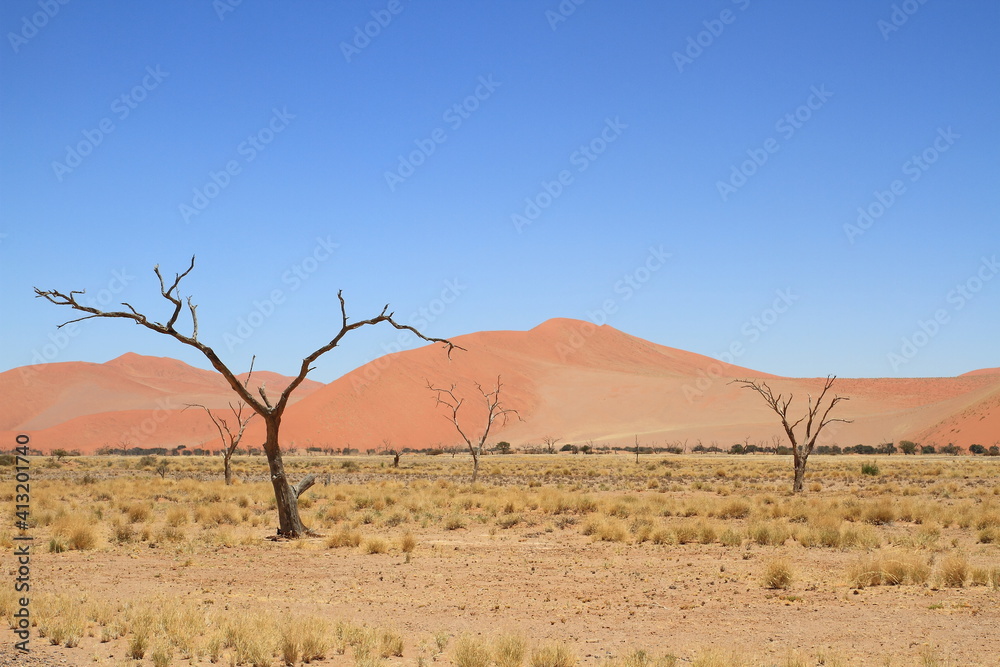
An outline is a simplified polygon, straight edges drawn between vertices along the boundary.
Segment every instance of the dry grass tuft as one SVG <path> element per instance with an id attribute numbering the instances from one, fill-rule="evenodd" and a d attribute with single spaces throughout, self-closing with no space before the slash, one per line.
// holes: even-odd
<path id="1" fill-rule="evenodd" d="M 909 584 L 913 585 L 925 583 L 929 578 L 931 570 L 929 565 L 917 556 L 904 554 L 880 554 L 872 556 L 863 556 L 848 567 L 848 579 L 851 586 L 855 588 L 863 588 L 871 586 L 887 585 L 891 586 Z"/>
<path id="2" fill-rule="evenodd" d="M 873 525 L 884 525 L 892 523 L 896 518 L 896 513 L 890 498 L 880 498 L 868 506 L 863 512 L 862 517 L 864 522 Z"/>
<path id="3" fill-rule="evenodd" d="M 325 544 L 329 548 L 358 547 L 361 543 L 362 538 L 359 532 L 351 530 L 348 526 L 344 526 L 341 530 L 336 533 L 330 535 L 327 539 Z"/>
<path id="4" fill-rule="evenodd" d="M 573 667 L 577 661 L 576 655 L 567 647 L 562 643 L 547 645 L 533 651 L 530 660 L 531 667 Z"/>
<path id="5" fill-rule="evenodd" d="M 726 653 L 713 649 L 709 649 L 698 656 L 692 663 L 692 667 L 741 667 L 746 664 L 741 658 L 734 653 Z"/>
<path id="6" fill-rule="evenodd" d="M 792 566 L 788 560 L 782 558 L 770 561 L 767 566 L 763 575 L 762 583 L 765 588 L 774 589 L 787 589 L 789 588 L 793 578 Z"/>
<path id="7" fill-rule="evenodd" d="M 963 555 L 953 554 L 942 560 L 939 571 L 939 576 L 943 586 L 959 588 L 964 586 L 969 576 L 969 565 L 967 560 Z"/>
<path id="8" fill-rule="evenodd" d="M 471 635 L 467 634 L 462 634 L 455 642 L 452 651 L 452 660 L 456 667 L 489 667 L 491 660 L 490 650 L 482 640 Z"/>
<path id="9" fill-rule="evenodd" d="M 525 639 L 519 635 L 500 635 L 493 640 L 493 660 L 497 667 L 521 667 L 524 661 L 526 646 Z"/>
<path id="10" fill-rule="evenodd" d="M 661 656 L 655 656 L 642 649 L 636 649 L 630 653 L 616 660 L 609 661 L 604 667 L 676 667 L 678 660 L 676 656 L 669 654 Z"/>
<path id="11" fill-rule="evenodd" d="M 228 618 L 224 628 L 225 636 L 225 646 L 233 650 L 232 658 L 236 664 L 248 664 L 252 667 L 270 667 L 273 661 L 274 652 L 278 642 L 275 636 L 275 629 L 270 617 L 261 612 L 236 614 Z"/>
<path id="12" fill-rule="evenodd" d="M 388 544 L 383 538 L 376 537 L 365 540 L 364 545 L 364 552 L 368 554 L 380 554 L 388 552 Z"/>

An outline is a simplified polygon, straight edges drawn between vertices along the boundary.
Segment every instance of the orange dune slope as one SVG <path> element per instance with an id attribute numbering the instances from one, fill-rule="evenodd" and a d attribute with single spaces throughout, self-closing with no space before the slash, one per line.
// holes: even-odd
<path id="1" fill-rule="evenodd" d="M 201 404 L 223 415 L 229 411 L 228 404 L 234 400 L 233 392 L 219 373 L 192 367 L 178 360 L 127 353 L 106 363 L 66 362 L 27 366 L 0 373 L 0 394 L 6 406 L 0 418 L 0 432 L 31 432 L 33 445 L 42 448 L 77 448 L 87 452 L 128 440 L 135 446 L 162 446 L 166 442 L 189 445 L 200 443 L 218 433 L 202 410 L 183 410 L 187 404 Z M 272 392 L 287 385 L 291 378 L 264 371 L 254 371 L 251 384 L 255 388 L 264 383 Z M 293 397 L 299 401 L 323 385 L 307 379 Z"/>
<path id="2" fill-rule="evenodd" d="M 727 446 L 746 440 L 770 443 L 773 436 L 784 437 L 775 417 L 756 394 L 731 383 L 731 379 L 749 377 L 768 381 L 775 390 L 793 394 L 799 408 L 822 387 L 823 379 L 786 379 L 723 363 L 704 356 L 650 343 L 611 328 L 572 320 L 555 319 L 526 332 L 482 332 L 453 339 L 467 350 L 453 352 L 450 361 L 440 345 L 385 356 L 340 378 L 289 409 L 283 425 L 286 441 L 301 446 L 379 448 L 385 438 L 400 448 L 462 444 L 443 406 L 435 405 L 434 393 L 425 388 L 428 381 L 436 387 L 456 384 L 470 432 L 481 434 L 486 412 L 474 382 L 492 389 L 498 375 L 503 377 L 503 405 L 518 410 L 523 421 L 511 420 L 506 427 L 491 433 L 490 443 L 505 439 L 516 445 L 539 444 L 545 436 L 560 438 L 561 442 L 631 445 L 636 437 L 645 445 L 696 444 Z M 1000 390 L 1000 377 L 980 374 L 960 378 L 839 380 L 833 389 L 852 399 L 838 406 L 838 416 L 854 419 L 854 423 L 832 425 L 819 442 L 844 446 L 916 437 Z M 960 438 L 938 440 L 936 444 L 972 444 Z M 995 405 L 990 415 L 1000 415 Z"/>
<path id="3" fill-rule="evenodd" d="M 283 446 L 377 449 L 390 441 L 394 447 L 420 448 L 464 444 L 428 385 L 451 388 L 463 402 L 458 416 L 468 435 L 477 438 L 485 424 L 485 400 L 475 383 L 492 392 L 500 376 L 502 405 L 518 411 L 506 424 L 496 423 L 487 444 L 506 439 L 515 446 L 537 445 L 548 435 L 563 443 L 631 445 L 637 437 L 642 445 L 700 444 L 727 447 L 736 442 L 768 443 L 783 436 L 775 417 L 756 394 L 730 382 L 734 377 L 766 380 L 776 391 L 794 395 L 791 412 L 803 411 L 808 394 L 817 395 L 824 378 L 780 378 L 646 341 L 611 328 L 574 320 L 554 318 L 528 331 L 484 331 L 452 339 L 461 348 L 447 355 L 442 345 L 429 345 L 379 358 L 325 386 L 314 382 L 299 389 L 282 422 Z M 223 410 L 232 396 L 217 374 L 192 368 L 178 361 L 126 355 L 106 364 L 54 364 L 34 367 L 34 384 L 16 384 L 22 368 L 0 374 L 0 395 L 11 398 L 14 407 L 0 426 L 7 430 L 32 430 L 35 446 L 91 451 L 128 433 L 137 446 L 218 446 L 218 436 L 205 414 L 179 408 L 195 402 Z M 851 399 L 837 406 L 836 416 L 853 419 L 851 424 L 833 424 L 821 437 L 820 444 L 855 445 L 912 439 L 926 444 L 991 445 L 1000 441 L 1000 374 L 984 369 L 953 378 L 885 379 L 838 379 L 834 391 Z M 245 443 L 256 445 L 264 438 L 260 423 L 248 429 Z M 279 384 L 268 378 L 271 390 Z"/>

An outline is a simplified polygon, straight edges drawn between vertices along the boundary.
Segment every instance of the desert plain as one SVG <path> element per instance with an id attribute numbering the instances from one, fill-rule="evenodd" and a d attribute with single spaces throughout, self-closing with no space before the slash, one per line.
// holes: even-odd
<path id="1" fill-rule="evenodd" d="M 132 457 L 79 457 L 36 470 L 31 658 L 22 661 L 5 642 L 4 664 L 228 664 L 489 665 L 498 641 L 522 647 L 521 664 L 868 665 L 992 665 L 1000 654 L 1000 464 L 996 458 L 813 456 L 806 494 L 790 495 L 789 456 L 652 456 L 562 454 L 486 456 L 481 483 L 468 484 L 469 456 L 404 456 L 396 469 L 383 457 L 288 457 L 290 470 L 316 472 L 324 481 L 302 499 L 304 520 L 317 536 L 273 542 L 274 497 L 255 456 L 236 460 L 237 483 L 227 487 L 220 480 L 217 457 L 171 459 L 162 478 L 151 462 Z M 1 600 L 8 619 L 13 609 L 13 591 L 6 586 Z M 0 538 L 9 554 L 13 532 L 5 529 Z M 860 473 L 862 462 L 879 468 L 876 475 Z M 566 656 L 543 654 L 558 647 Z"/>

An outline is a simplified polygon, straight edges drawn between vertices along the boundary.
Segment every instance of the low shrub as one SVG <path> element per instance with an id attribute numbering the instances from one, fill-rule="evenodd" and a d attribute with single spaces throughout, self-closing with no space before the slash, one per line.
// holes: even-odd
<path id="1" fill-rule="evenodd" d="M 765 588 L 774 589 L 785 589 L 789 588 L 793 578 L 793 574 L 791 564 L 785 559 L 777 559 L 769 562 L 763 575 L 762 583 Z"/>

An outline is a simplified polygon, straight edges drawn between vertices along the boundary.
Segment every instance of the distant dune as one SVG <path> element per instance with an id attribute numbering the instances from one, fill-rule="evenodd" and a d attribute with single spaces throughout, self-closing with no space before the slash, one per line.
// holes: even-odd
<path id="1" fill-rule="evenodd" d="M 396 446 L 419 448 L 457 444 L 458 436 L 425 384 L 455 388 L 464 401 L 460 414 L 473 431 L 481 429 L 486 412 L 475 381 L 491 391 L 501 375 L 503 405 L 519 410 L 521 418 L 491 433 L 490 443 L 506 439 L 516 446 L 539 443 L 547 435 L 564 442 L 631 445 L 637 436 L 643 445 L 678 443 L 729 446 L 735 442 L 770 443 L 773 437 L 783 437 L 774 416 L 755 394 L 730 383 L 733 378 L 750 377 L 767 380 L 776 391 L 794 394 L 793 408 L 803 409 L 807 394 L 822 387 L 823 378 L 782 378 L 720 362 L 704 356 L 651 343 L 611 328 L 574 320 L 554 318 L 529 331 L 484 331 L 453 339 L 466 350 L 455 350 L 449 359 L 440 345 L 430 345 L 382 357 L 326 385 L 307 380 L 297 391 L 282 423 L 284 446 L 378 448 L 386 438 Z M 234 396 L 217 373 L 193 368 L 177 360 L 128 354 L 104 364 L 64 363 L 25 367 L 0 374 L 0 393 L 9 409 L 4 411 L 0 430 L 30 432 L 35 447 L 77 449 L 86 452 L 125 441 L 141 447 L 218 447 L 218 434 L 202 410 L 180 411 L 187 403 L 203 403 L 223 415 Z M 984 369 L 953 378 L 885 379 L 838 379 L 834 389 L 851 399 L 838 406 L 837 416 L 855 419 L 853 424 L 832 425 L 820 442 L 844 446 L 910 439 L 926 444 L 991 445 L 1000 442 L 1000 369 Z M 275 395 L 290 379 L 268 372 L 253 373 Z M 264 438 L 259 426 L 249 428 L 245 442 L 256 446 Z"/>
<path id="2" fill-rule="evenodd" d="M 218 434 L 202 410 L 183 410 L 187 404 L 202 404 L 221 414 L 227 413 L 235 395 L 220 374 L 192 367 L 179 360 L 128 353 L 105 363 L 66 362 L 27 366 L 0 373 L 0 394 L 6 407 L 0 416 L 0 430 L 7 433 L 26 432 L 31 433 L 33 446 L 44 449 L 65 448 L 91 452 L 103 446 L 120 446 L 124 442 L 143 447 L 184 445 L 195 446 Z M 273 393 L 279 393 L 292 379 L 271 372 L 254 371 L 252 386 L 264 385 Z M 292 396 L 299 401 L 324 385 L 307 379 Z"/>
<path id="3" fill-rule="evenodd" d="M 1000 375 L 1000 368 L 987 368 L 983 369 L 976 370 L 963 374 L 962 377 L 967 376 L 990 375 Z"/>

